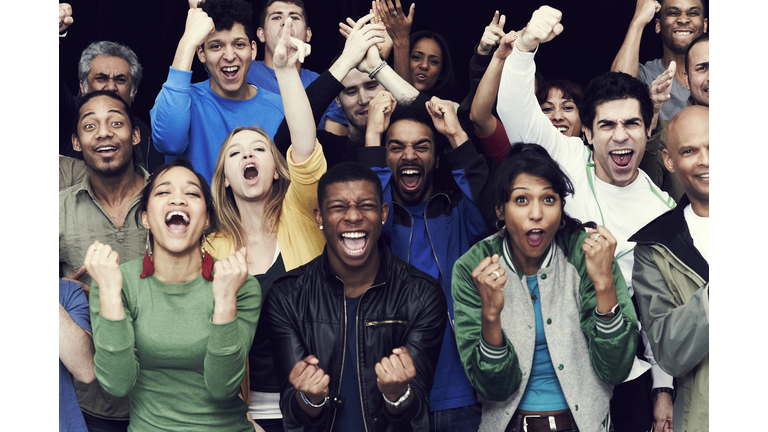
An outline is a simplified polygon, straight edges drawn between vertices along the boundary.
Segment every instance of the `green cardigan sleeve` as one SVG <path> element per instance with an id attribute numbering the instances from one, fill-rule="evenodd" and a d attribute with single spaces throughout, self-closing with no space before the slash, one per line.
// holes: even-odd
<path id="1" fill-rule="evenodd" d="M 520 386 L 522 375 L 514 348 L 505 334 L 504 338 L 508 351 L 507 355 L 495 360 L 488 359 L 482 352 L 481 299 L 470 274 L 484 257 L 482 245 L 477 245 L 455 262 L 452 278 L 452 292 L 454 307 L 454 320 L 456 340 L 460 357 L 468 378 L 479 395 L 486 399 L 496 401 L 503 401 L 510 397 Z"/>
<path id="2" fill-rule="evenodd" d="M 602 381 L 610 385 L 616 385 L 624 381 L 630 374 L 636 353 L 639 330 L 636 314 L 623 276 L 615 258 L 612 264 L 612 269 L 620 312 L 610 322 L 604 322 L 595 315 L 596 301 L 596 294 L 593 283 L 586 271 L 586 257 L 580 248 L 588 234 L 582 233 L 571 237 L 569 261 L 576 267 L 581 278 L 580 289 L 581 301 L 580 326 L 588 339 L 590 360 L 597 375 Z"/>

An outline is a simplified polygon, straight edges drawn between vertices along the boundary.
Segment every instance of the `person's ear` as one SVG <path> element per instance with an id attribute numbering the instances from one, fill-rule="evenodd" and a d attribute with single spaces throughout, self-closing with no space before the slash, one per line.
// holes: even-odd
<path id="1" fill-rule="evenodd" d="M 133 103 L 135 99 L 135 96 L 138 91 L 139 87 L 137 86 L 135 87 L 134 87 L 132 92 L 130 96 L 131 98 L 131 103 Z"/>
<path id="2" fill-rule="evenodd" d="M 203 46 L 202 45 L 202 44 L 196 48 L 197 55 L 200 62 L 204 64 L 206 60 L 206 58 Z"/>
<path id="3" fill-rule="evenodd" d="M 583 130 L 588 143 L 593 146 L 592 141 L 593 137 L 592 136 L 592 132 L 588 127 L 584 126 L 583 125 Z"/>
<path id="4" fill-rule="evenodd" d="M 320 209 L 319 208 L 315 208 L 314 211 L 315 219 L 319 229 L 322 229 L 323 223 L 323 221 Z"/>
<path id="5" fill-rule="evenodd" d="M 658 34 L 661 32 L 660 20 L 661 19 L 657 18 L 655 20 L 655 33 Z"/>
<path id="6" fill-rule="evenodd" d="M 134 126 L 134 128 L 132 136 L 132 145 L 137 145 L 141 140 L 140 134 L 140 130 L 139 126 Z"/>
<path id="7" fill-rule="evenodd" d="M 146 211 L 143 211 L 142 214 L 141 219 L 142 221 L 142 225 L 145 229 L 150 230 L 149 220 L 148 219 L 148 215 Z"/>
<path id="8" fill-rule="evenodd" d="M 388 217 L 389 210 L 389 206 L 388 203 L 384 202 L 382 205 L 382 225 L 384 225 L 385 224 Z"/>
<path id="9" fill-rule="evenodd" d="M 334 99 L 336 103 L 336 105 L 339 107 L 337 108 L 342 108 L 342 105 L 340 101 L 340 98 L 338 96 Z"/>
<path id="10" fill-rule="evenodd" d="M 671 155 L 667 149 L 663 149 L 662 151 L 662 155 L 665 168 L 671 173 L 675 173 L 675 170 Z"/>
<path id="11" fill-rule="evenodd" d="M 252 39 L 251 44 L 252 51 L 251 56 L 251 61 L 253 61 L 256 59 L 257 53 L 257 45 L 254 39 L 253 41 Z"/>
<path id="12" fill-rule="evenodd" d="M 310 27 L 307 27 L 306 30 L 306 38 L 305 42 L 308 43 L 310 42 L 312 36 L 312 32 Z"/>
<path id="13" fill-rule="evenodd" d="M 77 151 L 78 152 L 82 152 L 82 151 L 79 139 L 77 138 L 76 134 L 73 133 L 71 137 L 72 144 L 73 150 Z"/>
<path id="14" fill-rule="evenodd" d="M 703 33 L 707 33 L 708 29 L 708 20 L 709 19 L 705 18 L 703 20 Z"/>
<path id="15" fill-rule="evenodd" d="M 257 37 L 261 43 L 265 43 L 266 41 L 264 30 L 261 26 L 257 30 Z"/>
<path id="16" fill-rule="evenodd" d="M 83 81 L 79 81 L 80 94 L 84 96 L 85 94 L 84 86 Z"/>

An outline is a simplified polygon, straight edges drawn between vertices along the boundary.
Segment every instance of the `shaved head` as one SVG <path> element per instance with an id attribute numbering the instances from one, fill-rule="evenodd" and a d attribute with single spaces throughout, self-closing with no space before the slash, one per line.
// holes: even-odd
<path id="1" fill-rule="evenodd" d="M 709 107 L 697 105 L 687 107 L 677 113 L 669 123 L 667 128 L 667 148 L 663 150 L 664 163 L 667 170 L 675 174 L 682 185 L 697 215 L 708 218 L 709 188 Z"/>

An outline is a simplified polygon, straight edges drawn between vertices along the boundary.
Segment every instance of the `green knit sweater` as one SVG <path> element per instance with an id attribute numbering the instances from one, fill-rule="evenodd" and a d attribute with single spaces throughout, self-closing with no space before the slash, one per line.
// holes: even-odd
<path id="1" fill-rule="evenodd" d="M 255 278 L 248 278 L 238 294 L 236 320 L 222 324 L 212 324 L 213 306 L 212 283 L 200 276 L 187 283 L 167 284 L 152 276 L 141 279 L 142 259 L 137 259 L 119 266 L 123 276 L 122 299 L 126 317 L 116 321 L 101 317 L 99 310 L 99 289 L 94 281 L 90 294 L 90 306 L 95 348 L 95 369 L 97 378 L 106 391 L 116 396 L 130 395 L 130 431 L 176 430 L 193 431 L 252 431 L 253 427 L 246 419 L 247 406 L 238 396 L 239 386 L 244 376 L 247 357 L 254 335 L 261 307 L 261 290 Z"/>

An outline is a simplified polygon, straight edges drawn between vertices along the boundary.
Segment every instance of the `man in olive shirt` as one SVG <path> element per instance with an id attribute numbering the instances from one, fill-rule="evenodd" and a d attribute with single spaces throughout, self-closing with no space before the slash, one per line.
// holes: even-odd
<path id="1" fill-rule="evenodd" d="M 87 170 L 84 180 L 59 192 L 59 222 L 60 226 L 59 243 L 60 277 L 79 282 L 88 293 L 91 280 L 82 267 L 87 248 L 96 240 L 111 246 L 125 262 L 138 258 L 144 253 L 147 231 L 134 221 L 139 199 L 148 174 L 144 169 L 134 164 L 132 148 L 141 140 L 139 127 L 135 125 L 131 110 L 127 103 L 115 93 L 108 91 L 94 91 L 83 97 L 78 113 L 77 125 L 72 137 L 73 150 L 82 152 Z M 86 385 L 75 380 L 75 389 L 89 430 L 127 430 L 129 414 L 128 398 L 116 398 L 105 392 L 97 382 Z"/>

